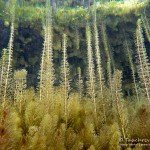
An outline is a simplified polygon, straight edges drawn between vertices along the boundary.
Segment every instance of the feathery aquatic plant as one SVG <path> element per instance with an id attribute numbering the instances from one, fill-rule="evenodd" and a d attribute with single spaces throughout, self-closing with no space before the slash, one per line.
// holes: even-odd
<path id="1" fill-rule="evenodd" d="M 146 50 L 144 43 L 143 30 L 142 32 L 141 22 L 140 18 L 137 22 L 136 37 L 137 54 L 137 55 L 139 63 L 138 68 L 138 73 L 141 80 L 141 83 L 145 92 L 144 92 L 149 102 L 150 102 L 150 65 L 148 61 Z"/>
<path id="2" fill-rule="evenodd" d="M 53 57 L 52 40 L 52 28 L 51 11 L 50 2 L 48 1 L 46 1 L 46 20 L 44 30 L 44 44 L 42 53 L 42 57 L 40 69 L 40 81 L 39 86 L 40 96 L 40 100 L 44 99 L 42 98 L 50 99 L 51 95 L 52 97 L 53 92 L 54 74 L 53 61 Z"/>
<path id="3" fill-rule="evenodd" d="M 27 71 L 24 69 L 16 71 L 15 71 L 14 75 L 15 85 L 15 94 L 14 92 L 15 104 L 20 106 L 18 106 L 20 113 L 22 109 L 23 98 L 23 94 L 26 88 L 26 81 Z"/>
<path id="4" fill-rule="evenodd" d="M 90 96 L 93 102 L 94 106 L 94 111 L 96 114 L 96 104 L 95 95 L 96 97 L 95 88 L 95 72 L 94 68 L 93 53 L 91 43 L 91 31 L 89 26 L 87 24 L 86 28 L 86 32 L 87 48 L 87 53 L 88 67 L 88 71 L 87 69 L 88 73 L 88 80 L 87 85 L 88 89 L 88 93 Z"/>
<path id="5" fill-rule="evenodd" d="M 7 65 L 6 76 L 4 80 L 4 86 L 3 101 L 3 106 L 5 106 L 5 104 L 6 98 L 12 96 L 9 94 L 13 91 L 12 90 L 11 88 L 13 84 L 12 73 L 12 64 L 13 50 L 14 34 L 14 28 L 15 14 L 15 10 L 16 0 L 13 0 L 12 3 L 12 8 L 10 12 L 11 14 L 11 23 L 10 36 L 7 51 L 8 49 L 8 56 Z"/>
<path id="6" fill-rule="evenodd" d="M 4 85 L 4 81 L 6 77 L 7 67 L 7 60 L 8 56 L 7 51 L 8 53 L 7 49 L 3 49 L 2 54 L 2 56 L 0 66 L 0 96 L 4 96 L 3 95 L 4 90 L 3 92 L 4 88 L 3 90 Z"/>
<path id="7" fill-rule="evenodd" d="M 111 60 L 111 58 L 109 48 L 108 40 L 106 30 L 106 26 L 103 22 L 101 26 L 102 38 L 104 46 L 105 54 L 106 52 L 107 62 L 107 69 L 106 67 L 107 73 L 107 77 L 108 85 L 111 91 L 112 91 L 111 83 L 112 75 Z"/>
<path id="8" fill-rule="evenodd" d="M 149 22 L 147 17 L 145 16 L 147 15 L 142 15 L 141 19 L 142 19 L 143 26 L 145 30 L 146 35 L 149 42 L 150 42 L 150 22 Z"/>
<path id="9" fill-rule="evenodd" d="M 77 83 L 78 87 L 78 88 L 79 97 L 80 101 L 83 95 L 83 82 L 81 74 L 81 69 L 82 68 L 78 67 L 78 85 Z"/>
<path id="10" fill-rule="evenodd" d="M 122 95 L 121 91 L 122 87 L 121 89 L 122 83 L 121 85 L 122 79 L 121 80 L 122 76 L 122 75 L 121 71 L 117 70 L 116 70 L 113 76 L 112 83 L 114 98 L 114 106 L 116 110 L 117 113 L 118 123 L 120 129 L 121 135 L 122 133 L 122 137 L 125 141 L 126 137 L 126 131 L 125 131 L 127 123 L 127 118 L 126 113 L 124 109 L 125 109 L 123 103 Z"/>
<path id="11" fill-rule="evenodd" d="M 131 68 L 133 81 L 136 94 L 136 97 L 139 102 L 139 95 L 138 86 L 136 80 L 135 73 L 135 69 L 132 57 L 131 50 L 129 46 L 129 44 L 125 34 L 125 31 L 124 34 L 125 41 L 124 42 L 124 46 L 127 51 L 127 56 L 129 60 L 130 68 Z"/>
<path id="12" fill-rule="evenodd" d="M 94 30 L 95 44 L 96 58 L 96 65 L 97 63 L 96 69 L 98 73 L 98 78 L 99 84 L 98 85 L 100 88 L 100 93 L 103 99 L 103 70 L 101 64 L 101 56 L 99 44 L 99 38 L 97 24 L 96 8 L 95 7 L 95 11 L 94 14 L 95 12 L 94 19 Z"/>
<path id="13" fill-rule="evenodd" d="M 103 97 L 103 88 L 104 84 L 103 77 L 104 79 L 103 73 L 103 69 L 101 63 L 101 53 L 99 45 L 99 38 L 97 24 L 97 15 L 96 6 L 95 4 L 94 15 L 94 37 L 95 39 L 94 38 L 95 42 L 94 40 L 95 44 L 96 62 L 96 70 L 98 74 L 97 73 L 98 79 L 98 89 L 100 89 L 100 95 L 102 99 L 100 100 L 102 100 L 103 110 L 104 117 L 105 123 L 106 121 L 106 116 L 105 103 Z"/>
<path id="14" fill-rule="evenodd" d="M 70 75 L 69 65 L 67 59 L 67 35 L 65 34 L 63 34 L 63 58 L 61 66 L 61 78 L 62 80 L 61 85 L 64 91 L 64 111 L 66 119 L 66 123 L 67 121 L 67 110 L 68 102 L 69 94 L 68 96 L 70 88 L 69 73 Z"/>
<path id="15" fill-rule="evenodd" d="M 40 72 L 39 79 L 40 77 L 39 88 L 40 96 L 40 100 L 42 100 L 43 96 L 43 90 L 44 92 L 43 85 L 44 83 L 43 76 L 45 69 L 44 70 L 45 64 L 44 66 L 45 60 L 45 51 L 46 51 L 45 47 L 46 43 L 46 38 L 45 40 L 46 36 L 46 32 L 44 28 L 44 40 L 42 54 L 40 68 Z"/>

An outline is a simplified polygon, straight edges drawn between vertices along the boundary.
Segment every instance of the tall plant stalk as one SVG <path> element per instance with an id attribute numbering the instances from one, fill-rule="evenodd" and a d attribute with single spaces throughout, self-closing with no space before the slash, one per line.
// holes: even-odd
<path id="1" fill-rule="evenodd" d="M 81 74 L 81 69 L 82 68 L 78 67 L 78 87 L 79 99 L 81 100 L 83 93 L 83 82 Z"/>
<path id="2" fill-rule="evenodd" d="M 8 56 L 7 53 L 7 49 L 3 49 L 2 54 L 2 56 L 0 66 L 1 67 L 0 70 L 0 96 L 3 96 L 3 91 L 4 93 L 3 89 L 4 85 L 4 81 L 6 77 L 7 65 L 7 60 Z"/>
<path id="3" fill-rule="evenodd" d="M 123 140 L 127 139 L 126 138 L 126 129 L 125 131 L 126 127 L 127 119 L 126 113 L 124 109 L 124 105 L 122 99 L 122 95 L 121 91 L 122 87 L 121 89 L 122 83 L 121 85 L 122 79 L 121 80 L 122 76 L 122 75 L 121 71 L 117 70 L 116 70 L 113 76 L 112 83 L 114 98 L 114 104 L 117 114 L 118 123 L 120 130 L 120 131 L 122 135 Z"/>
<path id="4" fill-rule="evenodd" d="M 93 53 L 91 43 L 91 31 L 89 26 L 87 24 L 86 28 L 86 32 L 87 46 L 87 51 L 88 67 L 88 85 L 87 83 L 88 89 L 88 93 L 90 96 L 93 102 L 94 106 L 94 111 L 96 114 L 96 100 L 95 95 L 96 97 L 95 90 L 95 72 L 94 68 Z"/>
<path id="5" fill-rule="evenodd" d="M 142 83 L 144 91 L 145 91 L 145 94 L 149 102 L 150 102 L 150 65 L 148 61 L 146 50 L 144 43 L 143 30 L 142 32 L 141 22 L 140 18 L 137 23 L 136 35 L 136 39 L 137 53 L 139 63 L 138 68 L 138 73 Z"/>
<path id="6" fill-rule="evenodd" d="M 45 57 L 46 45 L 45 47 L 46 43 L 46 38 L 45 40 L 46 36 L 46 32 L 44 28 L 44 40 L 42 54 L 40 68 L 40 79 L 39 88 L 40 96 L 40 100 L 42 100 L 43 94 L 43 86 L 44 82 L 43 79 L 44 67 L 45 59 L 44 61 Z"/>
<path id="7" fill-rule="evenodd" d="M 150 42 L 150 23 L 147 18 L 145 14 L 144 15 L 143 14 L 141 18 L 142 20 L 142 21 L 145 31 L 148 41 Z"/>
<path id="8" fill-rule="evenodd" d="M 63 58 L 61 66 L 61 74 L 62 82 L 61 84 L 64 91 L 64 111 L 66 123 L 67 125 L 67 115 L 68 101 L 69 95 L 68 95 L 70 88 L 69 73 L 69 65 L 67 59 L 67 35 L 65 34 L 63 34 Z"/>
<path id="9" fill-rule="evenodd" d="M 106 27 L 104 23 L 102 23 L 101 30 L 102 34 L 102 38 L 104 46 L 105 54 L 106 52 L 107 62 L 107 70 L 106 68 L 107 72 L 107 78 L 109 87 L 112 92 L 112 86 L 110 85 L 112 85 L 111 81 L 112 77 L 112 73 L 111 62 L 111 58 L 109 49 L 108 38 L 106 32 Z"/>
<path id="10" fill-rule="evenodd" d="M 96 58 L 96 62 L 97 66 L 96 64 L 96 69 L 98 73 L 98 78 L 100 90 L 100 94 L 103 99 L 103 71 L 101 63 L 101 54 L 99 44 L 99 38 L 97 24 L 96 7 L 95 6 L 94 17 L 94 30 L 95 44 Z"/>
<path id="11" fill-rule="evenodd" d="M 49 1 L 46 1 L 46 18 L 44 30 L 44 41 L 42 54 L 42 58 L 40 68 L 40 81 L 39 85 L 40 99 L 41 101 L 44 97 L 44 99 L 50 99 L 52 97 L 53 91 L 54 75 L 53 58 L 52 40 L 52 28 L 51 11 L 51 7 Z"/>
<path id="12" fill-rule="evenodd" d="M 13 85 L 12 80 L 13 80 L 12 77 L 12 64 L 13 50 L 14 34 L 14 29 L 15 13 L 15 9 L 16 1 L 14 1 L 16 0 L 12 1 L 11 18 L 11 22 L 10 35 L 8 46 L 7 50 L 8 52 L 8 57 L 7 64 L 6 77 L 4 81 L 4 87 L 3 102 L 3 107 L 5 107 L 6 99 L 9 95 L 9 88 Z"/>
<path id="13" fill-rule="evenodd" d="M 103 108 L 104 120 L 106 123 L 106 113 L 105 102 L 103 98 L 103 88 L 104 84 L 103 79 L 104 75 L 103 77 L 103 71 L 101 61 L 101 53 L 99 45 L 99 37 L 97 25 L 97 13 L 95 1 L 94 2 L 94 9 L 95 7 L 94 12 L 94 36 L 95 44 L 96 60 L 96 70 L 98 74 L 98 86 L 100 89 L 100 94 L 102 102 Z"/>
<path id="14" fill-rule="evenodd" d="M 124 33 L 125 42 L 124 40 L 124 46 L 127 51 L 127 56 L 129 60 L 130 67 L 132 72 L 132 76 L 134 85 L 134 88 L 136 93 L 136 97 L 139 102 L 139 95 L 138 86 L 136 80 L 135 73 L 135 69 L 132 57 L 131 50 L 129 46 L 129 44 L 125 34 L 125 31 L 123 31 Z"/>
<path id="15" fill-rule="evenodd" d="M 24 97 L 23 95 L 27 85 L 26 86 L 26 81 L 27 71 L 24 69 L 20 70 L 15 71 L 14 75 L 15 83 L 15 91 L 14 95 L 15 97 L 15 103 L 18 107 L 21 114 L 22 111 L 22 107 L 24 102 Z"/>

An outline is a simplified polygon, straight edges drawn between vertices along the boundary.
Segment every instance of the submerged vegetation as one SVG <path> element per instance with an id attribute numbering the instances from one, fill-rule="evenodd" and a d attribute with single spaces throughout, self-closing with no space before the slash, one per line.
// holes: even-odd
<path id="1" fill-rule="evenodd" d="M 6 16 L 2 12 L 1 14 L 4 25 L 9 20 L 10 24 L 8 23 L 10 27 L 9 39 L 7 48 L 3 48 L 0 63 L 0 150 L 6 150 L 10 149 L 15 150 L 101 150 L 107 150 L 132 149 L 137 150 L 141 149 L 146 150 L 150 148 L 150 67 L 148 54 L 149 46 L 145 45 L 150 42 L 150 21 L 147 12 L 149 5 L 149 1 L 140 2 L 128 7 L 126 3 L 110 2 L 100 4 L 95 2 L 86 8 L 82 7 L 73 8 L 61 7 L 54 10 L 49 0 L 43 1 L 42 6 L 36 5 L 29 6 L 29 2 L 20 3 L 16 0 L 12 0 L 5 3 L 4 1 L 0 2 L 0 6 L 5 6 Z M 14 46 L 16 36 L 17 38 L 16 29 L 23 22 L 31 21 L 34 17 L 38 15 L 37 19 L 42 25 L 43 47 L 41 51 L 38 74 L 37 72 L 37 87 L 29 87 L 27 83 L 28 75 L 29 74 L 25 67 L 20 67 L 16 71 L 15 66 L 15 49 L 18 45 Z M 121 28 L 123 39 L 123 45 L 126 54 L 122 53 L 127 59 L 131 72 L 131 81 L 134 86 L 132 95 L 125 95 L 124 91 L 123 76 L 124 72 L 117 65 L 115 57 L 115 51 L 110 40 L 111 30 L 108 26 L 109 21 L 104 20 L 109 14 L 125 18 L 133 11 L 138 13 L 134 19 L 136 21 L 136 25 L 132 39 L 135 40 L 130 40 L 129 36 L 126 32 L 125 28 Z M 85 63 L 84 67 L 80 64 L 76 67 L 72 67 L 69 62 L 70 43 L 73 42 L 77 52 L 84 57 L 83 61 L 78 63 Z M 73 36 L 69 33 L 69 28 L 74 24 Z M 55 64 L 55 55 L 60 56 L 58 65 Z M 60 47 L 56 54 L 55 46 L 57 42 Z M 76 73 L 75 80 L 71 72 Z M 114 41 L 119 39 L 113 35 Z M 7 15 L 8 8 L 12 7 Z M 144 13 L 140 12 L 144 9 Z M 72 16 L 77 16 L 77 19 Z M 103 11 L 102 15 L 99 13 Z M 75 43 L 73 40 L 75 36 Z"/>

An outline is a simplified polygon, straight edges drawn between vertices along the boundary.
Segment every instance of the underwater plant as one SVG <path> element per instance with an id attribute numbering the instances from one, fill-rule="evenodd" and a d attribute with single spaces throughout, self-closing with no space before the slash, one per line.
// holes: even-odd
<path id="1" fill-rule="evenodd" d="M 141 83 L 143 87 L 143 89 L 148 101 L 150 102 L 150 65 L 148 61 L 146 50 L 144 43 L 143 30 L 142 32 L 141 22 L 140 18 L 137 22 L 136 37 L 137 54 L 138 58 L 138 73 L 141 80 Z"/>
<path id="2" fill-rule="evenodd" d="M 107 34 L 106 31 L 106 26 L 103 22 L 101 26 L 101 33 L 102 31 L 101 35 L 102 33 L 102 38 L 104 46 L 104 50 L 106 54 L 107 60 L 107 69 L 106 67 L 107 75 L 107 84 L 111 90 L 112 92 L 112 86 L 111 88 L 112 82 L 111 84 L 112 74 L 112 69 L 111 65 L 112 67 L 111 63 L 112 64 L 111 60 L 110 51 L 109 47 Z"/>
<path id="3" fill-rule="evenodd" d="M 120 129 L 121 135 L 124 141 L 126 139 L 127 135 L 126 136 L 127 122 L 128 122 L 127 118 L 127 114 L 126 109 L 124 105 L 121 91 L 122 87 L 121 89 L 122 83 L 121 85 L 122 79 L 121 80 L 122 76 L 122 75 L 121 71 L 117 70 L 116 70 L 113 76 L 112 83 L 114 98 L 114 106 L 116 110 L 117 114 L 118 125 Z"/>
<path id="4" fill-rule="evenodd" d="M 136 72 L 135 69 L 132 56 L 131 50 L 129 44 L 129 42 L 126 37 L 125 32 L 124 33 L 125 42 L 124 40 L 124 46 L 127 51 L 127 56 L 129 60 L 130 68 L 131 68 L 133 81 L 135 90 L 137 100 L 139 101 L 140 100 L 139 97 L 139 91 L 136 79 L 135 72 Z"/>
<path id="5" fill-rule="evenodd" d="M 4 90 L 3 92 L 4 89 L 3 88 L 4 84 L 4 81 L 6 77 L 7 65 L 7 57 L 8 59 L 7 51 L 8 53 L 7 49 L 3 49 L 2 54 L 2 56 L 0 65 L 1 69 L 0 67 L 0 74 L 1 72 L 0 77 L 0 95 L 2 98 L 3 95 Z"/>
<path id="6" fill-rule="evenodd" d="M 18 70 L 14 72 L 15 87 L 14 98 L 14 102 L 17 106 L 18 105 L 20 106 L 18 107 L 20 112 L 22 111 L 22 103 L 24 103 L 24 98 L 23 94 L 27 86 L 26 83 L 27 71 L 24 69 L 20 70 Z"/>
<path id="7" fill-rule="evenodd" d="M 48 99 L 52 96 L 53 92 L 54 74 L 53 62 L 53 58 L 52 39 L 52 26 L 51 9 L 50 2 L 47 0 L 46 3 L 46 18 L 44 30 L 44 41 L 42 54 L 42 58 L 40 68 L 40 81 L 39 85 L 40 99 L 41 100 L 46 97 L 46 99 Z"/>
<path id="8" fill-rule="evenodd" d="M 145 32 L 148 40 L 150 43 L 150 22 L 149 22 L 147 17 L 144 13 L 141 18 L 143 26 L 144 26 Z"/>
<path id="9" fill-rule="evenodd" d="M 6 99 L 7 98 L 12 96 L 11 94 L 12 90 L 13 80 L 12 76 L 13 76 L 12 70 L 13 52 L 13 48 L 14 36 L 14 32 L 15 28 L 14 30 L 15 26 L 14 28 L 15 14 L 15 10 L 16 0 L 11 1 L 12 3 L 12 9 L 10 10 L 11 16 L 11 23 L 10 36 L 7 50 L 8 52 L 7 64 L 6 67 L 7 67 L 6 74 L 4 81 L 4 86 L 3 101 L 3 107 L 5 107 Z"/>
<path id="10" fill-rule="evenodd" d="M 67 122 L 67 110 L 68 104 L 69 94 L 70 88 L 69 73 L 70 75 L 69 71 L 70 73 L 69 65 L 67 59 L 67 36 L 64 32 L 63 37 L 63 48 L 62 46 L 63 52 L 63 59 L 61 65 L 61 83 L 62 89 L 64 92 L 63 96 L 64 98 L 64 112 L 66 120 L 66 124 Z"/>
<path id="11" fill-rule="evenodd" d="M 96 97 L 95 88 L 96 88 L 95 85 L 95 74 L 94 65 L 93 56 L 93 52 L 91 44 L 91 39 L 92 41 L 91 36 L 91 30 L 88 24 L 86 27 L 86 31 L 87 47 L 87 52 L 88 68 L 87 67 L 88 75 L 88 81 L 87 83 L 88 93 L 92 100 L 94 105 L 94 111 L 96 114 L 96 102 L 95 95 Z"/>
<path id="12" fill-rule="evenodd" d="M 79 99 L 80 99 L 80 101 L 83 96 L 83 80 L 81 74 L 81 68 L 80 67 L 76 68 L 78 69 L 78 84 L 77 82 L 78 87 Z"/>
<path id="13" fill-rule="evenodd" d="M 100 88 L 100 92 L 103 99 L 103 84 L 104 86 L 103 80 L 104 76 L 103 78 L 103 71 L 101 63 L 101 54 L 99 44 L 99 38 L 97 24 L 96 8 L 95 7 L 94 18 L 94 34 L 95 40 L 94 38 L 95 42 L 95 46 L 96 58 L 96 66 L 97 64 L 96 68 L 98 75 L 98 83 L 99 81 L 98 87 Z"/>

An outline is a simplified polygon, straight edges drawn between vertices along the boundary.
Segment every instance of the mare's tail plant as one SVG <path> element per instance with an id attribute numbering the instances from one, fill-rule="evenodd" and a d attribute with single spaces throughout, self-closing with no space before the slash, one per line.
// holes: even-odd
<path id="1" fill-rule="evenodd" d="M 2 56 L 0 64 L 0 95 L 2 98 L 4 90 L 3 89 L 4 85 L 4 81 L 6 77 L 7 67 L 7 57 L 8 59 L 7 51 L 8 53 L 7 49 L 3 49 L 2 54 Z"/>
<path id="2" fill-rule="evenodd" d="M 146 15 L 144 13 L 141 18 L 142 19 L 142 23 L 145 30 L 146 35 L 149 42 L 150 42 L 150 23 Z"/>
<path id="3" fill-rule="evenodd" d="M 126 130 L 125 130 L 127 126 L 127 117 L 124 106 L 123 101 L 121 90 L 122 88 L 121 89 L 122 83 L 121 85 L 122 79 L 121 80 L 122 76 L 122 75 L 121 71 L 116 70 L 113 77 L 112 82 L 113 91 L 114 99 L 114 107 L 116 111 L 118 123 L 122 137 L 125 141 L 126 137 Z"/>
<path id="4" fill-rule="evenodd" d="M 48 1 L 46 1 L 46 18 L 44 30 L 44 44 L 42 54 L 42 58 L 40 68 L 40 79 L 39 88 L 40 96 L 40 100 L 46 99 L 47 100 L 51 98 L 53 93 L 54 74 L 53 61 L 53 57 L 52 40 L 52 24 L 51 13 L 51 9 L 50 2 Z"/>
<path id="5" fill-rule="evenodd" d="M 97 24 L 96 7 L 95 9 L 95 10 L 94 14 L 95 12 L 94 19 L 94 30 L 95 44 L 96 58 L 96 69 L 98 74 L 98 78 L 99 84 L 98 85 L 100 88 L 100 94 L 103 99 L 103 71 L 101 63 L 101 54 L 99 44 L 99 38 Z"/>
<path id="6" fill-rule="evenodd" d="M 94 34 L 95 40 L 94 38 L 95 42 L 94 40 L 95 44 L 95 48 L 96 58 L 96 70 L 98 74 L 97 73 L 98 77 L 98 86 L 100 90 L 100 97 L 102 98 L 101 101 L 102 99 L 103 111 L 105 123 L 106 121 L 106 112 L 105 103 L 103 97 L 103 89 L 104 85 L 103 78 L 104 78 L 103 74 L 103 70 L 101 62 L 101 54 L 99 44 L 99 37 L 97 25 L 97 15 L 96 6 L 95 4 L 94 15 Z"/>
<path id="7" fill-rule="evenodd" d="M 146 50 L 144 42 L 143 31 L 141 25 L 141 21 L 140 18 L 137 22 L 136 37 L 137 54 L 139 64 L 138 67 L 138 73 L 141 80 L 141 83 L 143 87 L 144 91 L 145 94 L 149 102 L 150 102 L 150 65 L 148 61 Z"/>
<path id="8" fill-rule="evenodd" d="M 107 70 L 106 68 L 107 73 L 107 77 L 108 85 L 111 91 L 112 91 L 112 86 L 111 88 L 112 82 L 111 84 L 112 74 L 112 66 L 111 68 L 112 65 L 110 53 L 109 48 L 108 39 L 106 31 L 106 26 L 103 22 L 101 26 L 102 38 L 104 46 L 105 54 L 106 52 L 107 62 Z"/>
<path id="9" fill-rule="evenodd" d="M 91 31 L 89 26 L 87 24 L 86 28 L 86 32 L 87 46 L 87 52 L 88 68 L 88 83 L 87 85 L 88 89 L 88 93 L 93 101 L 94 107 L 94 111 L 96 114 L 96 100 L 95 95 L 96 97 L 95 90 L 95 72 L 94 68 L 93 53 L 91 43 Z"/>
<path id="10" fill-rule="evenodd" d="M 67 59 L 67 35 L 65 34 L 63 34 L 63 58 L 61 66 L 61 78 L 62 80 L 61 85 L 64 91 L 64 111 L 66 122 L 67 124 L 67 110 L 68 104 L 69 92 L 70 88 L 69 73 L 70 75 L 69 65 Z"/>
<path id="11" fill-rule="evenodd" d="M 27 71 L 24 69 L 16 71 L 15 71 L 14 75 L 15 85 L 15 94 L 14 92 L 15 103 L 18 107 L 20 112 L 22 111 L 22 106 L 24 102 L 24 98 L 23 94 L 24 96 L 24 91 L 26 88 L 26 81 Z"/>
<path id="12" fill-rule="evenodd" d="M 79 97 L 80 101 L 83 95 L 83 80 L 81 74 L 81 69 L 82 68 L 78 67 L 78 89 Z"/>
<path id="13" fill-rule="evenodd" d="M 125 37 L 124 46 L 126 51 L 127 49 L 127 56 L 129 60 L 129 64 L 132 72 L 132 75 L 134 86 L 135 91 L 137 100 L 139 101 L 139 91 L 138 86 L 136 80 L 135 73 L 135 69 L 132 56 L 131 50 L 129 44 L 129 43 L 126 37 L 125 32 L 124 33 L 124 39 Z"/>
<path id="14" fill-rule="evenodd" d="M 11 90 L 11 88 L 13 84 L 12 73 L 12 64 L 13 50 L 14 34 L 14 28 L 15 14 L 15 10 L 16 0 L 14 0 L 9 3 L 12 4 L 12 7 L 10 11 L 11 15 L 11 23 L 10 36 L 7 50 L 8 52 L 7 65 L 6 76 L 4 80 L 4 86 L 3 101 L 3 106 L 5 106 L 6 98 L 10 97 L 11 95 L 12 88 Z"/>

